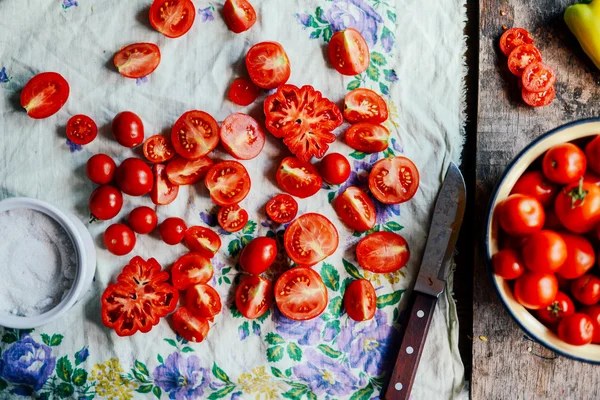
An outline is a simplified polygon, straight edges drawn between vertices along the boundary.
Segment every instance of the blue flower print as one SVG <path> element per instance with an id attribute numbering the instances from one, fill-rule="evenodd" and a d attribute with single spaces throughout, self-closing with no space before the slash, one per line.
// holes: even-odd
<path id="1" fill-rule="evenodd" d="M 378 24 L 383 23 L 383 19 L 377 13 L 374 9 L 363 0 L 333 0 L 333 4 L 324 15 L 325 20 L 330 23 L 331 27 L 334 32 L 340 31 L 350 27 L 354 28 L 360 32 L 365 39 L 369 47 L 373 47 L 377 42 L 377 38 Z"/>
<path id="2" fill-rule="evenodd" d="M 148 82 L 149 80 L 147 76 L 143 76 L 145 77 L 137 78 L 136 81 L 136 85 L 139 86 L 143 84 Z"/>
<path id="3" fill-rule="evenodd" d="M 194 398 L 202 398 L 205 389 L 209 386 L 210 382 L 209 371 L 201 367 L 200 359 L 194 355 L 190 356 L 186 359 L 181 353 L 173 353 L 166 359 L 164 364 L 158 366 L 154 371 L 153 375 L 155 384 L 169 394 L 169 399 L 182 400 Z"/>
<path id="4" fill-rule="evenodd" d="M 304 359 L 309 360 L 304 364 L 298 365 L 293 367 L 294 375 L 307 383 L 313 393 L 318 396 L 327 395 L 336 397 L 344 395 L 357 389 L 357 379 L 352 374 L 349 368 L 339 363 L 338 361 L 326 356 L 310 348 L 305 350 L 304 355 Z"/>
<path id="5" fill-rule="evenodd" d="M 52 356 L 50 347 L 44 344 L 36 343 L 30 336 L 26 336 L 15 343 L 3 353 L 0 362 L 0 378 L 17 385 L 21 385 L 25 386 L 21 392 L 26 391 L 31 388 L 36 391 L 40 390 L 49 377 L 53 373 L 56 363 L 56 359 Z"/>
<path id="6" fill-rule="evenodd" d="M 89 350 L 87 346 L 79 350 L 75 355 L 76 365 L 78 365 L 86 361 L 86 360 L 89 356 Z"/>
<path id="7" fill-rule="evenodd" d="M 0 70 L 0 83 L 6 83 L 10 81 L 10 80 L 6 72 L 6 68 L 3 66 Z"/>
<path id="8" fill-rule="evenodd" d="M 77 144 L 73 142 L 68 139 L 66 139 L 66 143 L 69 147 L 71 153 L 73 153 L 77 151 L 81 151 L 83 148 L 82 146 Z"/>
<path id="9" fill-rule="evenodd" d="M 395 82 L 399 80 L 395 70 L 391 69 L 387 69 L 383 71 L 385 80 L 389 82 Z"/>
<path id="10" fill-rule="evenodd" d="M 273 313 L 273 320 L 276 326 L 276 330 L 283 338 L 290 340 L 297 340 L 298 344 L 303 345 L 316 345 L 319 341 L 323 323 L 322 319 L 318 318 L 306 321 L 296 321 L 289 319 L 281 314 L 276 308 Z"/>
<path id="11" fill-rule="evenodd" d="M 214 10 L 214 6 L 211 5 L 207 7 L 202 9 L 198 9 L 198 18 L 199 16 L 201 22 L 206 23 L 204 22 L 209 22 L 214 20 L 214 16 L 213 14 Z"/>
<path id="12" fill-rule="evenodd" d="M 75 0 L 63 0 L 62 3 L 62 8 L 66 10 L 67 9 L 73 6 L 78 6 L 78 2 Z"/>

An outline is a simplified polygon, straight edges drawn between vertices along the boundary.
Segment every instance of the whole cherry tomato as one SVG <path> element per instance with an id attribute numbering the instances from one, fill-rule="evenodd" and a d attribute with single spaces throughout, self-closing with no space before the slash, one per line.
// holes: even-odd
<path id="1" fill-rule="evenodd" d="M 123 198 L 121 192 L 113 186 L 109 185 L 102 185 L 95 189 L 92 193 L 89 200 L 89 209 L 93 217 L 94 217 L 100 220 L 108 220 L 113 218 L 118 214 L 122 207 L 123 203 Z"/>
<path id="2" fill-rule="evenodd" d="M 516 250 L 507 248 L 500 251 L 493 256 L 492 260 L 495 274 L 505 279 L 510 280 L 515 279 L 522 275 L 525 270 L 523 263 L 520 259 L 519 253 Z"/>
<path id="3" fill-rule="evenodd" d="M 541 171 L 530 171 L 523 174 L 518 180 L 512 189 L 511 194 L 521 194 L 530 196 L 535 198 L 545 207 L 551 204 L 558 191 L 558 187 L 548 180 Z"/>
<path id="4" fill-rule="evenodd" d="M 257 237 L 248 243 L 240 255 L 240 265 L 245 271 L 252 274 L 259 275 L 267 270 L 274 263 L 277 253 L 277 245 L 275 239 L 267 237 Z"/>
<path id="5" fill-rule="evenodd" d="M 560 321 L 558 328 L 558 335 L 560 339 L 569 344 L 579 346 L 591 343 L 594 336 L 594 326 L 590 317 L 582 313 L 576 313 L 572 315 L 565 317 Z"/>
<path id="6" fill-rule="evenodd" d="M 588 182 L 582 182 L 577 183 L 573 183 L 563 188 L 556 198 L 555 203 L 555 212 L 562 225 L 569 230 L 576 233 L 587 233 L 594 229 L 600 222 L 600 187 Z"/>
<path id="7" fill-rule="evenodd" d="M 571 293 L 576 300 L 585 305 L 589 306 L 597 304 L 600 300 L 600 278 L 590 274 L 585 274 L 571 282 Z"/>
<path id="8" fill-rule="evenodd" d="M 124 111 L 115 116 L 112 122 L 112 133 L 117 142 L 123 146 L 131 148 L 135 147 L 143 143 L 144 139 L 144 129 L 142 121 L 135 113 L 128 111 Z"/>
<path id="9" fill-rule="evenodd" d="M 594 333 L 592 343 L 600 344 L 600 306 L 591 306 L 581 311 L 589 316 L 591 320 L 594 327 Z"/>
<path id="10" fill-rule="evenodd" d="M 525 271 L 515 282 L 514 291 L 514 295 L 517 301 L 526 308 L 536 310 L 548 307 L 555 299 L 558 292 L 558 282 L 556 278 L 553 274 Z"/>
<path id="11" fill-rule="evenodd" d="M 585 173 L 587 165 L 586 157 L 583 151 L 578 147 L 571 143 L 565 143 L 554 146 L 543 156 L 542 168 L 545 175 L 550 181 L 563 185 L 578 181 Z"/>
<path id="12" fill-rule="evenodd" d="M 86 174 L 90 180 L 94 183 L 101 185 L 110 183 L 114 177 L 116 169 L 116 165 L 112 158 L 105 154 L 94 154 L 88 161 L 86 165 Z"/>
<path id="13" fill-rule="evenodd" d="M 600 134 L 593 139 L 593 140 L 589 142 L 585 148 L 585 155 L 587 156 L 588 164 L 591 169 L 598 174 L 600 174 Z"/>
<path id="14" fill-rule="evenodd" d="M 254 84 L 251 80 L 244 78 L 238 78 L 233 81 L 230 87 L 228 96 L 230 100 L 234 103 L 241 106 L 247 106 L 251 104 L 256 100 L 260 93 L 260 88 Z"/>
<path id="15" fill-rule="evenodd" d="M 559 291 L 556 296 L 555 300 L 547 308 L 537 310 L 535 314 L 540 321 L 550 328 L 556 328 L 562 318 L 566 317 L 575 313 L 575 306 L 572 300 L 564 293 Z"/>
<path id="16" fill-rule="evenodd" d="M 108 251 L 115 255 L 120 256 L 126 255 L 132 251 L 136 243 L 135 233 L 127 225 L 120 223 L 111 225 L 107 228 L 104 234 L 104 243 Z"/>
<path id="17" fill-rule="evenodd" d="M 512 194 L 497 206 L 497 210 L 499 222 L 504 231 L 513 236 L 525 236 L 541 230 L 545 221 L 545 212 L 540 202 L 533 197 L 520 194 Z"/>
<path id="18" fill-rule="evenodd" d="M 141 234 L 147 234 L 151 232 L 156 228 L 158 221 L 157 215 L 153 209 L 149 207 L 145 206 L 141 206 L 134 209 L 130 213 L 128 218 L 128 222 L 131 227 L 136 233 Z"/>
<path id="19" fill-rule="evenodd" d="M 566 233 L 560 233 L 567 247 L 567 257 L 565 262 L 561 268 L 557 271 L 557 274 L 568 279 L 574 279 L 583 275 L 594 266 L 596 259 L 595 252 L 591 244 L 585 237 L 564 232 Z"/>
<path id="20" fill-rule="evenodd" d="M 166 219 L 160 224 L 159 231 L 161 237 L 164 242 L 170 245 L 175 245 L 179 243 L 183 240 L 187 227 L 185 222 L 183 219 L 175 217 L 171 217 Z"/>
<path id="21" fill-rule="evenodd" d="M 116 182 L 118 187 L 125 193 L 132 196 L 141 196 L 150 192 L 154 184 L 154 176 L 149 166 L 142 160 L 135 158 L 128 158 L 121 163 L 117 169 L 116 174 Z"/>
<path id="22" fill-rule="evenodd" d="M 567 258 L 567 246 L 564 240 L 559 234 L 552 231 L 543 230 L 529 236 L 522 248 L 522 256 L 524 261 L 525 267 L 531 271 L 546 273 L 554 273 L 562 267 Z"/>
<path id="23" fill-rule="evenodd" d="M 321 161 L 319 167 L 322 179 L 331 184 L 338 185 L 344 183 L 350 175 L 351 171 L 351 167 L 346 157 L 338 153 L 328 153 Z"/>

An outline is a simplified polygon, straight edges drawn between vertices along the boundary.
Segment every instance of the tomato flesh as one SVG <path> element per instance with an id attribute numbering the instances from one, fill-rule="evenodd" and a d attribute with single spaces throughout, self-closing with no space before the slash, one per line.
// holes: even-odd
<path id="1" fill-rule="evenodd" d="M 263 148 L 265 143 L 265 135 L 261 126 L 255 119 L 248 115 L 241 113 L 235 113 L 228 116 L 223 122 L 220 129 L 220 139 L 227 152 L 237 159 L 246 160 L 252 159 L 259 155 Z"/>
<path id="2" fill-rule="evenodd" d="M 279 194 L 270 200 L 266 205 L 266 212 L 269 217 L 275 222 L 282 224 L 290 222 L 295 218 L 298 212 L 298 204 L 294 198 L 289 195 L 285 194 Z"/>
<path id="3" fill-rule="evenodd" d="M 518 77 L 522 77 L 524 70 L 530 65 L 534 63 L 542 62 L 542 56 L 540 52 L 534 45 L 530 44 L 526 44 L 517 47 L 513 49 L 509 56 L 508 61 L 508 65 L 509 69 L 514 75 Z"/>
<path id="4" fill-rule="evenodd" d="M 210 115 L 202 111 L 193 110 L 185 113 L 177 120 L 172 129 L 171 140 L 175 150 L 179 155 L 187 159 L 194 160 L 202 157 L 208 154 L 218 145 L 219 139 L 219 129 L 216 120 Z"/>
<path id="5" fill-rule="evenodd" d="M 352 281 L 347 287 L 343 299 L 345 309 L 349 317 L 358 322 L 369 320 L 374 317 L 377 307 L 377 298 L 376 293 L 371 282 L 365 279 Z"/>
<path id="6" fill-rule="evenodd" d="M 386 158 L 378 161 L 373 167 L 369 175 L 369 188 L 374 197 L 381 202 L 385 204 L 396 204 L 405 202 L 411 199 L 415 194 L 418 188 L 420 179 L 418 170 L 412 161 L 406 157 L 399 156 L 391 158 Z"/>
<path id="7" fill-rule="evenodd" d="M 347 226 L 358 232 L 364 232 L 370 230 L 376 224 L 376 212 L 374 204 L 364 191 L 354 186 L 350 186 L 334 200 L 334 207 L 338 215 Z"/>
<path id="8" fill-rule="evenodd" d="M 171 159 L 175 156 L 175 151 L 169 139 L 160 135 L 156 135 L 152 136 L 145 141 L 143 147 L 143 151 L 145 158 L 149 161 L 153 163 L 163 163 Z"/>
<path id="9" fill-rule="evenodd" d="M 251 185 L 250 177 L 245 167 L 240 163 L 236 161 L 222 161 L 212 166 L 209 170 L 205 178 L 205 184 L 209 191 L 212 200 L 217 204 L 222 206 L 226 206 L 239 203 L 248 195 Z"/>
<path id="10" fill-rule="evenodd" d="M 154 0 L 150 8 L 149 17 L 152 27 L 167 37 L 172 38 L 176 38 L 180 37 L 189 31 L 194 22 L 196 13 L 194 5 L 191 0 Z"/>
<path id="11" fill-rule="evenodd" d="M 250 80 L 243 78 L 236 78 L 233 82 L 229 90 L 229 99 L 234 103 L 241 106 L 247 106 L 255 102 L 258 97 L 260 93 L 260 88 L 257 86 Z"/>
<path id="12" fill-rule="evenodd" d="M 332 37 L 329 43 L 328 48 L 329 59 L 336 70 L 343 75 L 353 76 L 365 72 L 369 65 L 370 59 L 369 48 L 363 36 L 356 30 L 352 28 L 349 28 L 335 33 Z"/>
<path id="13" fill-rule="evenodd" d="M 169 181 L 178 185 L 188 185 L 196 183 L 203 179 L 208 171 L 215 163 L 209 157 L 205 156 L 195 160 L 188 160 L 182 157 L 176 156 L 166 165 L 166 171 Z"/>
<path id="14" fill-rule="evenodd" d="M 522 80 L 523 88 L 531 92 L 546 92 L 553 86 L 556 81 L 556 75 L 553 69 L 541 62 L 531 64 L 523 71 Z"/>
<path id="15" fill-rule="evenodd" d="M 173 266 L 171 271 L 173 286 L 179 290 L 186 290 L 189 286 L 201 283 L 208 283 L 212 278 L 214 274 L 214 270 L 210 260 L 197 253 L 192 252 L 184 255 L 177 259 Z"/>
<path id="16" fill-rule="evenodd" d="M 542 92 L 537 93 L 529 91 L 522 87 L 522 98 L 525 103 L 533 107 L 541 107 L 546 106 L 552 103 L 556 95 L 555 88 L 551 87 L 548 91 Z"/>
<path id="17" fill-rule="evenodd" d="M 359 242 L 356 248 L 356 254 L 357 260 L 360 266 L 369 271 L 377 273 L 387 273 L 394 272 L 405 266 L 410 257 L 410 250 L 407 242 L 402 236 L 392 232 L 376 232 L 368 235 Z"/>
<path id="18" fill-rule="evenodd" d="M 152 43 L 135 43 L 124 47 L 115 54 L 113 61 L 115 66 L 120 74 L 125 77 L 137 79 L 151 74 L 158 66 L 161 60 L 161 55 L 158 46 Z"/>
<path id="19" fill-rule="evenodd" d="M 328 295 L 327 290 L 319 274 L 311 268 L 305 267 L 295 267 L 283 273 L 276 282 L 274 291 L 276 303 L 282 314 L 288 318 L 295 320 L 309 320 L 318 317 L 326 308 L 328 301 Z"/>
<path id="20" fill-rule="evenodd" d="M 226 206 L 221 208 L 218 213 L 218 223 L 225 231 L 230 232 L 235 232 L 239 231 L 245 227 L 248 222 L 249 217 L 247 211 L 243 209 L 237 204 Z"/>
<path id="21" fill-rule="evenodd" d="M 346 94 L 344 101 L 344 109 L 343 114 L 345 119 L 351 123 L 368 122 L 374 124 L 380 124 L 388 119 L 388 109 L 385 100 L 377 93 L 369 89 L 361 88 L 357 88 Z"/>
<path id="22" fill-rule="evenodd" d="M 520 28 L 512 28 L 503 33 L 500 39 L 500 48 L 504 55 L 508 56 L 515 48 L 521 45 L 528 44 L 533 44 L 533 39 L 528 31 L 524 29 Z"/>
<path id="23" fill-rule="evenodd" d="M 91 118 L 85 115 L 79 114 L 70 118 L 67 123 L 66 130 L 68 139 L 75 144 L 84 145 L 88 144 L 96 138 L 97 134 L 97 125 Z"/>
<path id="24" fill-rule="evenodd" d="M 292 222 L 285 232 L 284 237 L 284 247 L 289 257 L 295 262 L 300 265 L 313 265 L 321 261 L 334 253 L 338 247 L 339 241 L 338 231 L 332 223 L 325 216 L 315 213 L 308 213 L 302 215 Z"/>
<path id="25" fill-rule="evenodd" d="M 374 153 L 384 151 L 388 146 L 388 142 L 390 135 L 389 130 L 383 126 L 366 122 L 353 124 L 346 132 L 345 139 L 347 144 L 354 149 L 366 153 Z"/>
<path id="26" fill-rule="evenodd" d="M 288 157 L 283 159 L 276 173 L 276 179 L 280 188 L 284 191 L 296 197 L 305 198 L 312 196 L 320 190 L 322 186 L 322 179 L 316 168 L 311 164 L 294 157 Z"/>
<path id="27" fill-rule="evenodd" d="M 237 308 L 244 317 L 250 319 L 258 318 L 266 313 L 269 309 L 273 300 L 273 284 L 268 280 L 256 275 L 245 278 L 239 285 L 236 291 L 236 295 L 235 299 Z"/>
<path id="28" fill-rule="evenodd" d="M 266 89 L 272 89 L 284 84 L 289 79 L 291 71 L 288 57 L 281 44 L 274 42 L 261 42 L 250 48 L 246 56 L 245 60 L 250 79 L 259 87 Z"/>
<path id="29" fill-rule="evenodd" d="M 217 291 L 212 287 L 206 284 L 195 284 L 187 289 L 186 299 L 187 301 L 187 306 L 196 316 L 204 318 L 210 318 L 215 316 L 220 313 L 222 306 L 220 297 Z"/>
<path id="30" fill-rule="evenodd" d="M 154 184 L 150 194 L 152 202 L 157 205 L 166 205 L 172 203 L 177 198 L 179 191 L 179 186 L 171 182 L 168 178 L 165 164 L 154 164 L 153 168 L 154 176 Z"/>
<path id="31" fill-rule="evenodd" d="M 219 237 L 215 232 L 208 228 L 197 226 L 192 226 L 187 229 L 184 236 L 184 240 L 186 245 L 190 250 L 210 259 L 217 253 L 221 246 L 221 241 Z"/>
<path id="32" fill-rule="evenodd" d="M 226 0 L 226 1 L 223 7 L 223 13 L 226 24 L 231 31 L 237 34 L 248 30 L 256 23 L 256 12 L 250 3 L 245 0 Z"/>
<path id="33" fill-rule="evenodd" d="M 36 119 L 41 119 L 49 117 L 59 111 L 64 105 L 69 97 L 70 89 L 66 80 L 59 74 L 55 72 L 43 72 L 30 79 L 24 87 L 20 96 L 20 104 L 26 111 L 29 117 Z"/>
<path id="34" fill-rule="evenodd" d="M 202 342 L 207 337 L 210 327 L 207 319 L 199 317 L 192 313 L 188 307 L 183 306 L 176 310 L 173 316 L 173 325 L 176 332 L 183 338 L 191 342 L 198 343 Z"/>

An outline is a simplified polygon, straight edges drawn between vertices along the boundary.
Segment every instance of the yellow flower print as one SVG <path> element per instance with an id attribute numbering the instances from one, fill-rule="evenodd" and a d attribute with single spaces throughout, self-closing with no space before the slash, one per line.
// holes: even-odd
<path id="1" fill-rule="evenodd" d="M 382 274 L 378 273 L 374 273 L 367 271 L 364 272 L 364 278 L 370 281 L 375 285 L 379 287 L 382 283 L 381 278 L 385 278 L 390 284 L 396 284 L 400 282 L 401 278 L 406 278 L 405 274 L 401 269 L 392 273 L 388 273 Z"/>
<path id="2" fill-rule="evenodd" d="M 383 123 L 386 128 L 391 131 L 395 128 L 399 128 L 399 121 L 398 123 L 399 117 L 398 108 L 392 100 L 391 100 L 387 102 L 388 108 L 388 112 L 389 116 L 387 120 Z"/>
<path id="3" fill-rule="evenodd" d="M 241 374 L 237 382 L 244 393 L 252 394 L 256 394 L 255 399 L 258 400 L 264 399 L 265 400 L 274 400 L 280 398 L 279 393 L 283 388 L 281 382 L 273 378 L 266 372 L 266 368 L 264 366 L 260 367 L 256 367 L 252 369 L 250 374 L 248 373 Z"/>
<path id="4" fill-rule="evenodd" d="M 95 386 L 96 394 L 101 397 L 120 400 L 129 400 L 133 399 L 132 391 L 137 388 L 137 384 L 123 377 L 124 371 L 118 358 L 112 358 L 101 364 L 96 364 L 91 371 L 89 378 L 90 381 L 95 381 Z"/>

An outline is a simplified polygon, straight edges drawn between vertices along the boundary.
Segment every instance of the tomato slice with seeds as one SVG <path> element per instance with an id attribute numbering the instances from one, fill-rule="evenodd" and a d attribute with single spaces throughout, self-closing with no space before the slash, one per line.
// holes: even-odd
<path id="1" fill-rule="evenodd" d="M 237 34 L 248 30 L 256 23 L 256 12 L 250 3 L 246 0 L 226 0 L 226 1 L 223 7 L 223 15 L 228 28 L 233 32 Z"/>
<path id="2" fill-rule="evenodd" d="M 150 22 L 153 28 L 167 37 L 172 38 L 176 38 L 180 37 L 189 31 L 194 22 L 196 13 L 194 5 L 191 0 L 154 0 L 150 8 L 149 17 Z"/>
<path id="3" fill-rule="evenodd" d="M 364 191 L 354 186 L 350 186 L 335 199 L 334 203 L 334 207 L 338 215 L 347 226 L 358 232 L 364 232 L 370 230 L 375 225 L 376 219 L 376 212 L 374 204 Z"/>
<path id="4" fill-rule="evenodd" d="M 210 329 L 210 326 L 207 319 L 198 317 L 192 313 L 188 307 L 182 306 L 173 314 L 173 325 L 176 332 L 183 338 L 191 342 L 198 343 L 202 342 L 207 336 Z"/>
<path id="5" fill-rule="evenodd" d="M 241 113 L 235 113 L 228 116 L 223 122 L 220 129 L 220 135 L 221 141 L 227 152 L 237 159 L 246 160 L 255 158 L 263 149 L 265 142 L 265 135 L 263 130 L 259 123 L 249 115 Z"/>
<path id="6" fill-rule="evenodd" d="M 70 92 L 70 88 L 66 80 L 59 74 L 55 72 L 43 72 L 30 79 L 24 87 L 20 96 L 20 105 L 25 108 L 29 117 L 36 119 L 41 119 L 49 117 L 59 111 L 67 101 Z"/>
<path id="7" fill-rule="evenodd" d="M 375 290 L 371 282 L 365 279 L 359 279 L 351 282 L 347 287 L 343 297 L 344 307 L 349 317 L 358 322 L 369 320 L 374 317 L 377 307 L 377 298 Z"/>
<path id="8" fill-rule="evenodd" d="M 197 284 L 188 288 L 186 296 L 187 306 L 193 314 L 198 317 L 209 318 L 213 317 L 220 313 L 222 306 L 220 296 L 214 288 L 206 284 Z"/>
<path id="9" fill-rule="evenodd" d="M 357 260 L 360 266 L 369 271 L 377 273 L 390 273 L 398 270 L 405 266 L 410 257 L 410 251 L 407 242 L 402 236 L 392 232 L 376 232 L 367 236 L 360 241 L 356 248 L 356 252 Z"/>
<path id="10" fill-rule="evenodd" d="M 250 177 L 245 167 L 240 163 L 236 161 L 222 161 L 212 166 L 209 170 L 205 178 L 205 184 L 209 191 L 212 200 L 218 205 L 225 206 L 235 204 L 240 202 L 246 197 L 250 190 L 251 184 Z"/>
<path id="11" fill-rule="evenodd" d="M 297 264 L 310 266 L 316 264 L 334 253 L 338 247 L 339 241 L 338 231 L 328 218 L 318 213 L 308 213 L 302 215 L 292 222 L 285 232 L 284 237 L 284 247 L 289 257 Z"/>
<path id="12" fill-rule="evenodd" d="M 276 179 L 280 188 L 284 191 L 294 196 L 302 198 L 310 197 L 319 191 L 322 186 L 322 179 L 316 167 L 309 163 L 302 161 L 295 157 L 286 157 L 280 164 L 276 174 Z"/>
<path id="13" fill-rule="evenodd" d="M 307 267 L 295 267 L 283 273 L 277 281 L 274 288 L 276 304 L 283 315 L 290 319 L 299 321 L 312 319 L 318 317 L 326 308 L 328 301 L 328 293 L 322 279 L 318 273 L 311 268 Z"/>
<path id="14" fill-rule="evenodd" d="M 208 171 L 215 163 L 207 156 L 202 157 L 196 160 L 189 160 L 179 156 L 175 156 L 166 166 L 166 170 L 169 181 L 178 185 L 188 185 L 196 183 L 203 179 Z"/>
<path id="15" fill-rule="evenodd" d="M 254 84 L 251 80 L 243 78 L 238 78 L 233 81 L 230 87 L 229 92 L 229 99 L 234 103 L 241 106 L 247 106 L 255 102 L 258 97 L 260 93 L 260 88 Z"/>
<path id="16" fill-rule="evenodd" d="M 266 204 L 266 214 L 275 222 L 282 224 L 290 222 L 295 218 L 298 212 L 298 204 L 294 198 L 287 194 L 278 194 Z"/>
<path id="17" fill-rule="evenodd" d="M 177 259 L 171 270 L 172 280 L 173 286 L 179 290 L 186 290 L 189 286 L 201 283 L 208 283 L 212 278 L 214 274 L 214 270 L 210 260 L 198 253 L 190 252 Z"/>
<path id="18" fill-rule="evenodd" d="M 82 114 L 78 114 L 69 119 L 66 126 L 67 138 L 72 142 L 79 145 L 86 145 L 93 141 L 96 137 L 98 132 L 96 123 L 89 117 Z"/>
<path id="19" fill-rule="evenodd" d="M 555 88 L 551 87 L 548 91 L 542 92 L 537 93 L 529 91 L 522 87 L 522 97 L 525 103 L 533 107 L 541 107 L 546 106 L 552 103 L 555 98 Z"/>
<path id="20" fill-rule="evenodd" d="M 510 54 L 508 60 L 508 65 L 509 69 L 515 76 L 520 77 L 522 76 L 525 69 L 531 64 L 543 61 L 541 53 L 534 45 L 530 44 L 527 44 L 516 47 Z"/>
<path id="21" fill-rule="evenodd" d="M 225 231 L 230 232 L 235 232 L 239 231 L 244 228 L 248 221 L 249 217 L 247 211 L 243 209 L 237 204 L 227 206 L 223 207 L 219 210 L 217 218 L 219 224 Z"/>
<path id="22" fill-rule="evenodd" d="M 113 62 L 119 73 L 123 76 L 129 78 L 140 78 L 150 74 L 159 66 L 161 59 L 159 47 L 152 43 L 135 43 L 124 47 L 115 54 Z"/>
<path id="23" fill-rule="evenodd" d="M 143 154 L 147 160 L 153 163 L 162 163 L 167 161 L 171 159 L 175 156 L 175 151 L 169 139 L 161 135 L 154 135 L 147 139 L 146 140 L 143 145 Z"/>
<path id="24" fill-rule="evenodd" d="M 536 93 L 548 91 L 553 86 L 556 81 L 556 75 L 553 69 L 541 62 L 531 64 L 523 71 L 522 80 L 523 88 L 531 92 L 536 92 Z"/>
<path id="25" fill-rule="evenodd" d="M 177 120 L 172 129 L 171 138 L 175 151 L 181 156 L 187 159 L 194 160 L 202 157 L 208 154 L 218 145 L 219 139 L 219 129 L 217 121 L 209 114 L 205 112 L 196 110 L 192 110 L 185 113 Z"/>
<path id="26" fill-rule="evenodd" d="M 512 51 L 516 47 L 527 44 L 533 44 L 534 41 L 529 32 L 524 29 L 520 28 L 512 28 L 504 32 L 500 39 L 499 45 L 501 50 L 504 55 L 509 56 Z"/>
<path id="27" fill-rule="evenodd" d="M 374 165 L 369 175 L 369 188 L 374 197 L 381 202 L 385 204 L 397 204 L 405 202 L 411 199 L 415 194 L 418 188 L 420 179 L 418 169 L 410 159 L 400 156 L 380 160 Z"/>
<path id="28" fill-rule="evenodd" d="M 390 134 L 389 130 L 382 125 L 374 124 L 366 122 L 362 122 L 353 125 L 346 131 L 345 138 L 347 144 L 354 149 L 366 153 L 374 153 L 384 151 L 388 146 L 388 142 Z"/>
<path id="29" fill-rule="evenodd" d="M 250 79 L 258 86 L 265 89 L 270 89 L 275 88 L 285 83 L 289 79 L 291 71 L 288 57 L 281 44 L 274 42 L 261 42 L 250 48 L 246 56 L 245 60 Z"/>
<path id="30" fill-rule="evenodd" d="M 344 109 L 343 113 L 346 120 L 352 123 L 365 122 L 369 122 L 374 124 L 378 124 L 382 123 L 388 119 L 388 109 L 385 101 L 379 94 L 369 89 L 359 88 L 353 90 L 346 95 L 344 101 Z"/>
<path id="31" fill-rule="evenodd" d="M 217 253 L 221 246 L 221 241 L 218 235 L 212 230 L 208 228 L 197 226 L 192 226 L 187 229 L 184 236 L 184 240 L 186 245 L 190 250 L 210 259 Z"/>
<path id="32" fill-rule="evenodd" d="M 343 75 L 353 76 L 365 72 L 369 65 L 370 59 L 369 48 L 363 36 L 356 29 L 348 28 L 344 30 L 336 32 L 332 37 L 329 43 L 328 49 L 329 59 L 336 70 Z"/>
<path id="33" fill-rule="evenodd" d="M 258 318 L 266 313 L 269 309 L 273 300 L 273 286 L 271 281 L 257 275 L 253 275 L 246 278 L 240 283 L 236 291 L 236 295 L 235 299 L 237 308 L 244 317 L 250 319 Z"/>
<path id="34" fill-rule="evenodd" d="M 166 168 L 164 164 L 154 164 L 153 168 L 154 180 L 154 184 L 150 194 L 152 202 L 157 205 L 166 205 L 172 203 L 177 197 L 179 190 L 179 186 L 173 183 L 169 180 L 166 172 Z"/>

